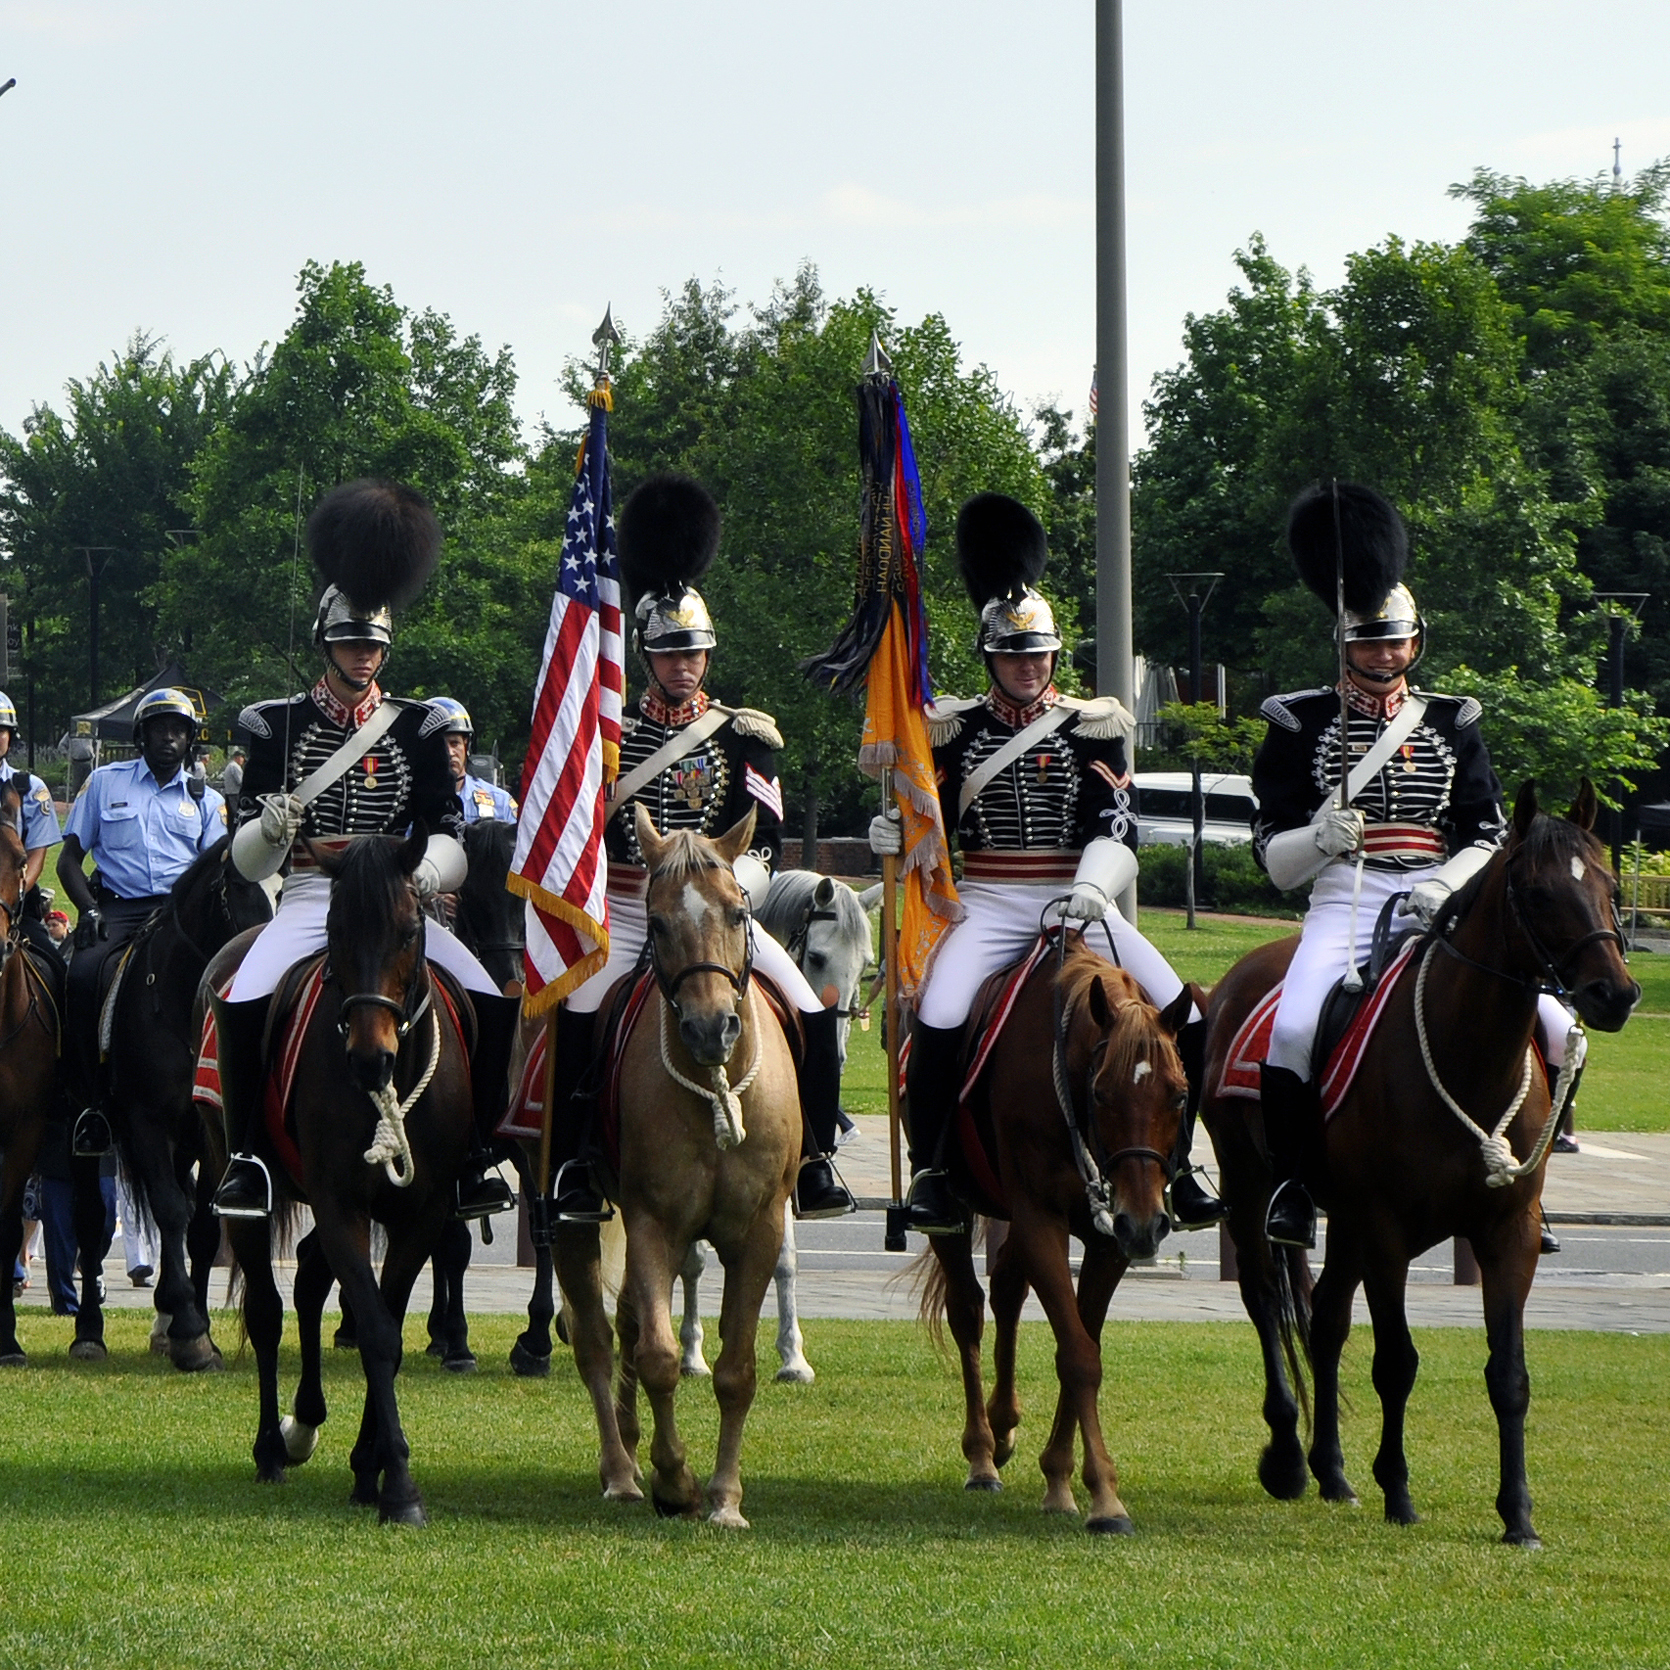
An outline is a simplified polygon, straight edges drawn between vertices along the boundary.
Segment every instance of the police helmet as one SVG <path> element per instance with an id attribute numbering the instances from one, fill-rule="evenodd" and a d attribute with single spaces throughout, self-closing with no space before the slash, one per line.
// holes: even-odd
<path id="1" fill-rule="evenodd" d="M 166 687 L 148 692 L 140 701 L 135 710 L 133 726 L 133 739 L 136 746 L 142 746 L 144 726 L 151 720 L 165 716 L 183 717 L 189 724 L 195 734 L 198 722 L 197 708 L 191 696 L 179 688 Z"/>
<path id="2" fill-rule="evenodd" d="M 460 701 L 449 697 L 432 698 L 428 703 L 432 712 L 443 721 L 438 727 L 441 735 L 461 734 L 473 741 L 475 729 L 469 713 Z"/>
<path id="3" fill-rule="evenodd" d="M 16 707 L 9 695 L 0 690 L 0 729 L 9 729 L 15 733 L 20 728 Z"/>

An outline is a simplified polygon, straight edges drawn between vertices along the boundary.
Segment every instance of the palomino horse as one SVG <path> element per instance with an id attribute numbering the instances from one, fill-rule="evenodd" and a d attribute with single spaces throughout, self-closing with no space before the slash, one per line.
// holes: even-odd
<path id="1" fill-rule="evenodd" d="M 301 1044 L 295 1072 L 293 1153 L 274 1176 L 283 1194 L 272 1221 L 225 1219 L 245 1279 L 244 1319 L 258 1359 L 261 1413 L 253 1452 L 261 1481 L 280 1482 L 287 1466 L 310 1457 L 326 1413 L 319 1372 L 318 1310 L 333 1273 L 354 1308 L 367 1389 L 360 1432 L 350 1456 L 353 1502 L 378 1505 L 380 1519 L 418 1526 L 427 1522 L 399 1419 L 394 1382 L 402 1359 L 401 1328 L 411 1288 L 451 1211 L 454 1184 L 468 1148 L 471 1096 L 467 1051 L 448 996 L 424 957 L 423 914 L 411 879 L 428 843 L 421 824 L 406 841 L 358 839 L 339 855 L 313 848 L 315 860 L 333 877 L 323 984 Z M 291 1418 L 280 1421 L 277 1372 L 283 1308 L 272 1270 L 272 1237 L 287 1235 L 298 1199 L 313 1208 L 316 1253 L 298 1273 L 298 1310 L 312 1325 L 303 1329 L 303 1372 Z M 369 1260 L 372 1220 L 387 1230 L 380 1287 Z"/>
<path id="2" fill-rule="evenodd" d="M 1196 994 L 1187 987 L 1164 1013 L 1152 1008 L 1136 980 L 1096 955 L 1075 937 L 1061 962 L 1047 956 L 1027 979 L 986 1067 L 976 1131 L 994 1166 L 1001 1199 L 989 1198 L 963 1157 L 955 1162 L 959 1190 L 984 1214 L 1008 1218 L 1011 1226 L 990 1270 L 996 1380 L 989 1403 L 983 1401 L 980 1352 L 984 1305 L 969 1235 L 935 1235 L 929 1244 L 939 1268 L 929 1273 L 922 1300 L 923 1316 L 936 1324 L 942 1306 L 959 1351 L 967 1406 L 962 1446 L 969 1468 L 966 1489 L 999 1490 L 999 1470 L 1013 1455 L 1021 1409 L 1014 1377 L 1018 1320 L 1029 1288 L 1036 1291 L 1055 1333 L 1059 1396 L 1050 1438 L 1040 1458 L 1046 1511 L 1077 1513 L 1071 1481 L 1076 1434 L 1082 1433 L 1090 1532 L 1129 1533 L 1133 1528 L 1102 1433 L 1098 1405 L 1102 1373 L 1100 1333 L 1114 1290 L 1132 1260 L 1152 1256 L 1170 1227 L 1165 1194 L 1187 1086 L 1175 1040 Z M 1083 1242 L 1084 1254 L 1076 1296 L 1069 1264 L 1069 1235 Z"/>
<path id="3" fill-rule="evenodd" d="M 191 1102 L 199 1035 L 192 1022 L 199 982 L 212 957 L 236 934 L 271 919 L 271 903 L 263 887 L 238 875 L 223 838 L 204 853 L 175 881 L 167 902 L 134 937 L 110 1007 L 106 1107 L 135 1197 L 157 1225 L 161 1266 L 154 1299 L 159 1318 L 166 1318 L 167 1348 L 175 1367 L 185 1370 L 219 1367 L 219 1356 L 209 1336 L 207 1293 L 213 1260 L 220 1243 L 219 1227 L 192 1173 L 201 1156 L 202 1127 Z M 78 1315 L 78 1337 L 102 1337 L 102 1312 L 96 1299 Z"/>
<path id="4" fill-rule="evenodd" d="M 22 937 L 25 852 L 22 839 L 20 794 L 12 779 L 0 784 L 0 913 L 5 917 L 5 935 L 0 941 L 0 1158 L 0 1350 L 0 1366 L 26 1366 L 27 1358 L 17 1336 L 12 1273 L 22 1238 L 22 1195 L 37 1158 L 47 1118 L 57 1102 L 59 1023 L 49 982 L 30 961 Z M 96 1291 L 96 1269 L 84 1278 L 84 1290 Z"/>
<path id="5" fill-rule="evenodd" d="M 1326 1501 L 1354 1502 L 1340 1448 L 1338 1370 L 1357 1286 L 1364 1285 L 1374 1327 L 1373 1379 L 1383 1410 L 1381 1442 L 1373 1467 L 1389 1522 L 1415 1523 L 1403 1442 L 1404 1412 L 1419 1364 L 1405 1315 L 1408 1264 L 1420 1252 L 1453 1235 L 1468 1239 L 1481 1270 L 1489 1355 L 1485 1379 L 1499 1429 L 1500 1485 L 1496 1503 L 1509 1543 L 1536 1546 L 1523 1448 L 1530 1385 L 1524 1361 L 1523 1308 L 1538 1262 L 1540 1200 L 1551 1094 L 1532 1053 L 1538 995 L 1550 989 L 1574 1005 L 1585 1024 L 1610 1032 L 1622 1028 L 1640 994 L 1624 963 L 1614 910 L 1616 887 L 1603 847 L 1591 834 L 1595 797 L 1587 780 L 1567 819 L 1540 814 L 1532 784 L 1520 791 L 1507 844 L 1448 904 L 1399 977 L 1342 1103 L 1319 1137 L 1309 1179 L 1329 1213 L 1325 1268 L 1310 1293 L 1302 1253 L 1270 1247 L 1262 1231 L 1271 1182 L 1259 1125 L 1246 1098 L 1210 1095 L 1204 1112 L 1222 1168 L 1245 1305 L 1261 1336 L 1266 1374 L 1265 1416 L 1272 1436 L 1258 1467 L 1265 1489 L 1284 1500 L 1304 1494 L 1306 1482 L 1293 1377 L 1303 1395 L 1301 1359 L 1307 1346 L 1315 1380 L 1314 1430 L 1308 1460 Z M 1296 942 L 1284 939 L 1242 958 L 1214 990 L 1205 1086 L 1221 1086 L 1229 1043 L 1255 1004 L 1280 979 Z"/>
<path id="6" fill-rule="evenodd" d="M 752 980 L 748 908 L 731 866 L 753 835 L 752 813 L 714 842 L 685 831 L 661 838 L 641 806 L 636 809 L 636 835 L 649 872 L 646 904 L 657 992 L 645 1003 L 625 1042 L 619 1089 L 619 1175 L 614 1189 L 627 1237 L 625 1281 L 616 1311 L 621 1346 L 619 1395 L 611 1395 L 612 1342 L 601 1295 L 597 1225 L 561 1224 L 555 1229 L 559 1276 L 571 1308 L 577 1365 L 592 1397 L 601 1437 L 600 1473 L 607 1498 L 638 1500 L 636 1387 L 641 1381 L 653 1410 L 651 1497 L 662 1514 L 695 1515 L 703 1499 L 673 1419 L 681 1356 L 670 1313 L 670 1288 L 691 1243 L 700 1236 L 715 1245 L 726 1272 L 713 1384 L 721 1415 L 717 1462 L 705 1496 L 710 1522 L 742 1528 L 740 1454 L 744 1422 L 756 1390 L 756 1325 L 781 1242 L 784 1206 L 797 1170 L 801 1124 L 793 1061 L 781 1028 Z"/>

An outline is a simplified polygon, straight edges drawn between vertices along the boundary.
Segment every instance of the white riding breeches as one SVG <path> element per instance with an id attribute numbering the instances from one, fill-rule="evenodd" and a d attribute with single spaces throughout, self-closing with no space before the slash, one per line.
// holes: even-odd
<path id="1" fill-rule="evenodd" d="M 1267 1061 L 1308 1081 L 1313 1075 L 1312 1052 L 1322 1007 L 1330 990 L 1350 966 L 1361 965 L 1369 956 L 1375 924 L 1386 900 L 1434 873 L 1437 866 L 1411 870 L 1378 870 L 1364 866 L 1353 935 L 1352 905 L 1356 865 L 1332 861 L 1315 880 L 1298 947 L 1288 969 L 1274 1019 Z M 1545 995 L 1539 1001 L 1538 1010 L 1547 1061 L 1556 1069 L 1563 1061 L 1570 1014 L 1554 997 Z M 1394 918 L 1393 931 L 1409 925 L 1407 918 Z"/>
<path id="2" fill-rule="evenodd" d="M 252 943 L 235 976 L 227 1001 L 241 1002 L 272 995 L 291 966 L 326 949 L 326 919 L 331 891 L 331 879 L 315 871 L 287 877 L 277 913 Z M 500 996 L 500 988 L 478 961 L 448 930 L 431 920 L 425 920 L 425 945 L 427 956 L 470 991 Z"/>
<path id="3" fill-rule="evenodd" d="M 1063 891 L 1060 884 L 985 883 L 965 881 L 957 889 L 965 914 L 938 945 L 925 989 L 918 994 L 917 1015 L 925 1025 L 940 1029 L 958 1028 L 966 1021 L 980 987 L 989 976 L 1024 956 L 1038 938 L 1041 914 Z M 1144 988 L 1151 1002 L 1162 1009 L 1177 997 L 1184 984 L 1163 956 L 1113 907 L 1103 920 L 1112 938 L 1116 961 Z M 1084 944 L 1104 956 L 1108 947 L 1101 922 L 1086 926 Z M 1200 1018 L 1192 1005 L 1190 1019 Z"/>
<path id="4" fill-rule="evenodd" d="M 647 935 L 646 902 L 642 895 L 611 892 L 609 898 L 610 949 L 607 964 L 566 999 L 566 1006 L 575 1013 L 588 1014 L 597 1012 L 613 984 L 637 966 Z M 774 981 L 797 1010 L 808 1014 L 825 1008 L 786 949 L 750 919 L 754 966 Z"/>

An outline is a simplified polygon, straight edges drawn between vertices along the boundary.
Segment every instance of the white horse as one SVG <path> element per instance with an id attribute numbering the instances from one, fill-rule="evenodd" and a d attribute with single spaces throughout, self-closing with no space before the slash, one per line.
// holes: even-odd
<path id="1" fill-rule="evenodd" d="M 860 894 L 834 878 L 803 870 L 787 870 L 773 877 L 766 901 L 756 916 L 760 925 L 788 949 L 812 987 L 840 1016 L 838 1035 L 843 1069 L 852 1019 L 858 1008 L 864 973 L 871 960 L 872 942 L 868 911 L 879 903 L 880 884 Z M 778 1312 L 777 1348 L 781 1365 L 775 1379 L 781 1382 L 812 1383 L 816 1373 L 805 1357 L 796 1300 L 798 1261 L 792 1210 L 786 1208 L 783 1243 L 774 1275 Z M 698 1377 L 711 1373 L 703 1355 L 704 1334 L 700 1314 L 699 1285 L 706 1263 L 705 1243 L 693 1242 L 680 1272 L 685 1297 L 680 1334 L 682 1375 Z"/>

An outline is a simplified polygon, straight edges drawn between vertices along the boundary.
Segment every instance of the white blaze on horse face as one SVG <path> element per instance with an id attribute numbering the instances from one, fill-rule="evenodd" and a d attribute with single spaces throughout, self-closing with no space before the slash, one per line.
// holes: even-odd
<path id="1" fill-rule="evenodd" d="M 1574 881 L 1581 882 L 1586 874 L 1586 867 L 1582 859 L 1574 853 L 1570 860 L 1570 870 Z"/>
<path id="2" fill-rule="evenodd" d="M 683 910 L 695 926 L 699 929 L 705 925 L 711 907 L 709 902 L 693 881 L 687 881 L 682 898 Z"/>
<path id="3" fill-rule="evenodd" d="M 1146 1076 L 1151 1074 L 1153 1070 L 1151 1063 L 1146 1060 L 1139 1060 L 1135 1065 L 1133 1072 L 1133 1083 L 1140 1085 Z"/>

